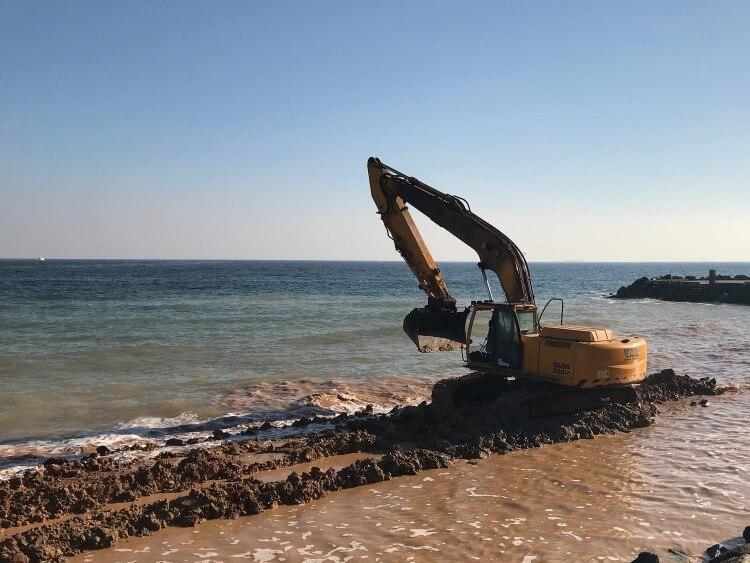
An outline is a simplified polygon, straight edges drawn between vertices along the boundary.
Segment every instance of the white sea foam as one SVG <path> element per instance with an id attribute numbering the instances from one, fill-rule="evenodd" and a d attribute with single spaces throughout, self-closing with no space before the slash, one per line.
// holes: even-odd
<path id="1" fill-rule="evenodd" d="M 195 413 L 189 412 L 185 412 L 173 417 L 162 417 L 148 416 L 140 417 L 118 424 L 116 428 L 123 429 L 139 428 L 158 429 L 163 429 L 175 426 L 189 424 L 194 424 L 204 422 L 199 419 Z"/>
<path id="2" fill-rule="evenodd" d="M 201 441 L 206 448 L 215 444 L 203 441 L 219 429 L 236 436 L 249 428 L 258 428 L 268 421 L 271 427 L 255 434 L 260 437 L 275 438 L 320 431 L 320 423 L 297 427 L 292 426 L 298 419 L 315 417 L 330 418 L 342 413 L 351 414 L 369 407 L 375 413 L 389 412 L 396 405 L 416 404 L 429 398 L 429 389 L 435 378 L 425 377 L 391 378 L 386 381 L 377 381 L 370 385 L 339 380 L 320 380 L 308 379 L 280 382 L 259 382 L 246 389 L 239 389 L 219 398 L 218 402 L 229 410 L 224 416 L 200 419 L 194 412 L 186 412 L 170 417 L 143 416 L 119 423 L 110 431 L 68 437 L 33 440 L 0 444 L 0 479 L 7 478 L 33 466 L 45 458 L 56 457 L 75 459 L 92 452 L 101 445 L 117 452 L 114 459 L 127 460 L 137 457 L 153 457 L 168 447 L 164 444 L 170 438 Z M 130 450 L 145 443 L 156 444 L 158 448 L 148 451 Z"/>

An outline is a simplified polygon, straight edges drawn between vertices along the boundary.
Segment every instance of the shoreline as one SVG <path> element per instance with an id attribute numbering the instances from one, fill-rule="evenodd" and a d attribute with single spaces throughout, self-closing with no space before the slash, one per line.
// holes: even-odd
<path id="1" fill-rule="evenodd" d="M 601 434 L 614 434 L 653 424 L 657 404 L 694 395 L 716 395 L 723 391 L 712 378 L 695 379 L 666 370 L 649 377 L 639 389 L 637 403 L 608 405 L 596 410 L 535 420 L 520 420 L 491 402 L 452 410 L 426 403 L 413 407 L 395 408 L 388 414 L 376 415 L 366 411 L 331 419 L 329 430 L 305 436 L 274 441 L 224 441 L 211 449 L 196 447 L 180 453 L 166 451 L 155 458 L 121 464 L 109 458 L 109 451 L 80 462 L 50 460 L 39 469 L 0 483 L 0 504 L 4 539 L 0 544 L 0 561 L 57 561 L 87 551 L 112 546 L 120 538 L 148 535 L 170 526 L 193 526 L 201 521 L 257 514 L 278 505 L 295 505 L 324 497 L 327 493 L 380 482 L 430 469 L 447 468 L 457 459 L 475 460 L 499 453 L 530 449 L 545 444 L 572 441 Z M 284 480 L 266 482 L 255 478 L 262 472 L 349 454 L 369 454 L 343 467 L 293 472 Z M 174 498 L 152 498 L 167 493 L 175 494 Z M 46 524 L 49 519 L 62 517 L 69 519 Z M 116 507 L 110 503 L 132 503 Z M 300 425 L 316 423 L 309 419 Z"/>

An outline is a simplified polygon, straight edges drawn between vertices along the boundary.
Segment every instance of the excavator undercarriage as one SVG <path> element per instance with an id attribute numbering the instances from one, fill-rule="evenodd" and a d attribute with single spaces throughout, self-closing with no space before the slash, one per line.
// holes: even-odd
<path id="1" fill-rule="evenodd" d="M 500 377 L 496 374 L 473 372 L 464 376 L 441 381 L 432 389 L 432 403 L 446 410 L 459 409 L 473 403 L 493 403 L 510 418 L 525 419 L 548 417 L 582 411 L 593 410 L 612 403 L 626 404 L 638 402 L 638 397 L 635 385 L 603 386 L 584 389 L 574 388 L 522 378 Z"/>
<path id="2" fill-rule="evenodd" d="M 413 309 L 404 320 L 403 329 L 421 352 L 460 350 L 466 366 L 477 373 L 476 377 L 462 378 L 433 392 L 433 402 L 446 406 L 463 404 L 469 401 L 507 401 L 509 409 L 534 417 L 595 408 L 607 402 L 634 402 L 637 398 L 633 386 L 645 378 L 647 361 L 646 341 L 637 337 L 617 339 L 610 330 L 563 324 L 562 308 L 559 325 L 541 325 L 545 308 L 539 313 L 535 302 L 528 265 L 515 243 L 497 229 L 473 213 L 467 201 L 462 197 L 446 194 L 371 157 L 367 162 L 371 193 L 389 235 L 428 298 L 427 307 Z M 460 310 L 407 208 L 408 203 L 476 251 L 480 260 L 478 264 L 489 299 L 472 303 Z M 488 270 L 496 275 L 507 300 L 501 302 L 494 301 L 487 275 Z"/>

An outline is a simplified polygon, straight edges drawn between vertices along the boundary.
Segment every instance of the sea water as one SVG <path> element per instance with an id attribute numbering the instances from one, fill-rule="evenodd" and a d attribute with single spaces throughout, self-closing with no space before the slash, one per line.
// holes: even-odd
<path id="1" fill-rule="evenodd" d="M 402 262 L 148 261 L 0 261 L 0 470 L 27 466 L 53 455 L 76 456 L 98 445 L 119 446 L 173 436 L 207 436 L 216 428 L 235 430 L 267 420 L 282 421 L 306 416 L 353 412 L 370 403 L 380 413 L 402 403 L 417 403 L 426 399 L 435 380 L 466 373 L 459 352 L 420 354 L 400 328 L 404 315 L 427 300 Z M 609 294 L 640 277 L 668 274 L 703 276 L 712 268 L 729 275 L 750 273 L 749 263 L 531 263 L 530 267 L 538 305 L 555 296 L 565 300 L 565 321 L 612 328 L 618 335 L 644 336 L 649 344 L 649 373 L 667 367 L 696 376 L 711 376 L 723 383 L 747 388 L 750 378 L 750 308 L 744 306 L 610 299 Z M 459 306 L 487 297 L 478 267 L 472 263 L 445 263 L 440 265 Z M 730 425 L 749 414 L 746 401 L 735 401 L 721 424 Z M 543 322 L 559 323 L 559 303 L 551 303 Z M 503 293 L 494 279 L 495 298 Z"/>

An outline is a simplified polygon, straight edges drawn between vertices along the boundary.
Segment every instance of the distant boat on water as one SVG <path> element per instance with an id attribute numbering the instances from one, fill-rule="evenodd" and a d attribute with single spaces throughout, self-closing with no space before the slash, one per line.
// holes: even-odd
<path id="1" fill-rule="evenodd" d="M 45 259 L 44 257 L 38 257 L 38 261 L 42 262 L 46 260 Z"/>

